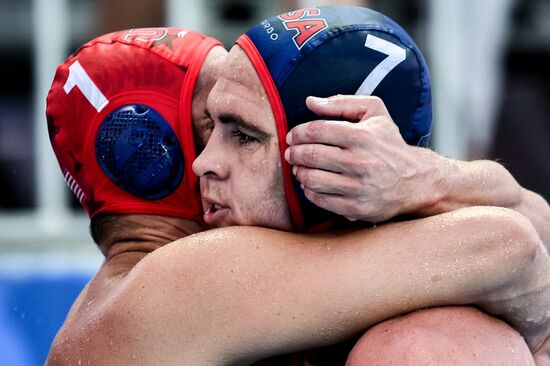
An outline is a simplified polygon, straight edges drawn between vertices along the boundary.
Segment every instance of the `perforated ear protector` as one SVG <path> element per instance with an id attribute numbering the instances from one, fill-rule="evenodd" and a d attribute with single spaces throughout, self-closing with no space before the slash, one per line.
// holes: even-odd
<path id="1" fill-rule="evenodd" d="M 104 172 L 116 185 L 130 193 L 143 199 L 159 199 L 172 193 L 180 183 L 183 173 L 183 157 L 179 142 L 174 131 L 162 116 L 149 106 L 139 104 L 123 106 L 110 113 L 101 124 L 97 134 L 95 146 L 97 160 Z"/>

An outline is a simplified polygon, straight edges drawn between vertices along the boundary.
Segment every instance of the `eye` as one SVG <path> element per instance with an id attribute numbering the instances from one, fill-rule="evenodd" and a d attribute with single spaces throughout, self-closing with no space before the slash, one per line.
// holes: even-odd
<path id="1" fill-rule="evenodd" d="M 232 136 L 236 137 L 237 138 L 240 145 L 246 145 L 259 142 L 260 141 L 256 138 L 246 133 L 245 133 L 238 129 L 235 129 L 231 131 Z"/>

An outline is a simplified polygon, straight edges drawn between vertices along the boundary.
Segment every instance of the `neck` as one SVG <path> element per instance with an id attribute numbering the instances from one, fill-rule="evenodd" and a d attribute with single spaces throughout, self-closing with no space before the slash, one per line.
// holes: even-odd
<path id="1" fill-rule="evenodd" d="M 200 226 L 194 222 L 184 219 L 171 217 L 152 215 L 112 215 L 105 219 L 101 224 L 103 233 L 100 245 L 101 250 L 107 259 L 124 252 L 136 252 L 149 253 L 158 248 L 173 241 L 192 234 L 201 231 Z"/>

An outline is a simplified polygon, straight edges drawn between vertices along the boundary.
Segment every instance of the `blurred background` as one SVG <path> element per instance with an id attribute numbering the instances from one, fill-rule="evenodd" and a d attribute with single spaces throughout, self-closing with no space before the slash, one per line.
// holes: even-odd
<path id="1" fill-rule="evenodd" d="M 122 29 L 166 25 L 185 27 L 206 33 L 219 39 L 229 48 L 237 37 L 249 27 L 270 16 L 301 7 L 343 3 L 368 6 L 393 18 L 411 34 L 426 55 L 432 76 L 435 119 L 432 148 L 447 156 L 464 159 L 487 158 L 498 160 L 505 165 L 522 185 L 550 199 L 550 27 L 550 0 L 408 0 L 329 1 L 177 0 L 0 0 L 0 68 L 4 70 L 0 90 L 0 358 L 2 365 L 39 365 L 43 363 L 52 340 L 74 298 L 101 263 L 103 257 L 89 236 L 88 219 L 64 183 L 49 144 L 44 116 L 45 98 L 57 66 L 81 44 L 101 34 Z"/>

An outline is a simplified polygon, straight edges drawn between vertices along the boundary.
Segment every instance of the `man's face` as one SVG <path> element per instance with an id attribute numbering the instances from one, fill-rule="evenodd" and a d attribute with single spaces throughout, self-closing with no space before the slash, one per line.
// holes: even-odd
<path id="1" fill-rule="evenodd" d="M 200 178 L 200 182 L 205 222 L 212 227 L 218 227 L 234 225 L 256 225 L 288 230 L 292 227 L 284 192 L 278 138 L 274 119 L 266 94 L 252 65 L 241 48 L 235 45 L 229 53 L 220 76 L 208 97 L 207 104 L 207 112 L 212 120 L 210 135 L 202 134 L 203 138 L 208 140 L 204 149 L 193 164 L 193 170 Z"/>

